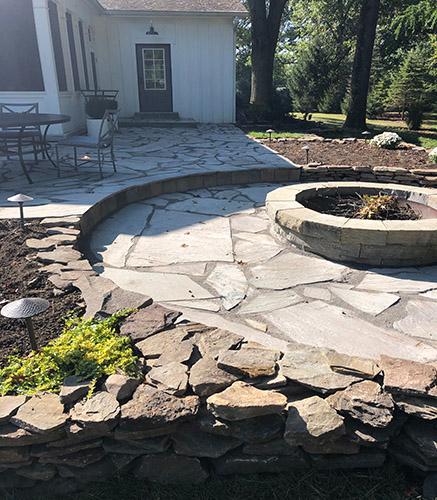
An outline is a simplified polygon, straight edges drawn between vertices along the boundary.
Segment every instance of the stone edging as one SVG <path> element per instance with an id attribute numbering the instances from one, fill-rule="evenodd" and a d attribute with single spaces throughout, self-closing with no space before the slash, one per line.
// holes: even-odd
<path id="1" fill-rule="evenodd" d="M 341 181 L 390 182 L 415 185 L 427 187 L 437 187 L 437 168 L 433 169 L 408 169 L 397 167 L 375 166 L 377 167 L 365 166 L 329 165 L 309 164 L 311 165 L 300 165 L 301 171 L 301 181 L 306 182 Z"/>
<path id="2" fill-rule="evenodd" d="M 277 189 L 268 194 L 266 202 L 267 212 L 274 224 L 274 229 L 294 244 L 312 252 L 334 260 L 389 267 L 424 265 L 437 262 L 437 220 L 430 219 L 393 221 L 361 220 L 323 214 L 305 207 L 302 202 L 319 194 L 334 195 L 340 192 L 347 193 L 377 194 L 381 192 L 398 195 L 411 202 L 417 202 L 432 208 L 437 208 L 437 191 L 433 189 L 394 184 L 361 182 L 331 182 L 295 184 Z"/>
<path id="3" fill-rule="evenodd" d="M 311 467 L 321 469 L 374 467 L 382 464 L 388 454 L 423 471 L 436 470 L 437 371 L 435 366 L 384 357 L 378 362 L 340 355 L 331 351 L 294 344 L 284 353 L 250 342 L 233 333 L 192 323 L 178 323 L 179 313 L 165 309 L 143 296 L 126 292 L 98 276 L 76 248 L 101 220 L 127 204 L 164 193 L 227 184 L 296 180 L 296 171 L 289 168 L 193 175 L 130 188 L 114 194 L 92 207 L 82 216 L 42 220 L 51 235 L 39 243 L 47 247 L 36 255 L 57 288 L 73 286 L 81 290 L 87 306 L 87 315 L 112 313 L 120 307 L 141 307 L 122 327 L 121 334 L 130 336 L 143 366 L 144 379 L 138 381 L 119 374 L 100 381 L 93 396 L 86 400 L 87 383 L 67 380 L 60 395 L 16 396 L 0 398 L 0 487 L 31 488 L 33 494 L 44 492 L 67 494 L 92 481 L 103 481 L 117 473 L 133 472 L 137 478 L 169 483 L 202 481 L 211 475 L 277 472 Z"/>

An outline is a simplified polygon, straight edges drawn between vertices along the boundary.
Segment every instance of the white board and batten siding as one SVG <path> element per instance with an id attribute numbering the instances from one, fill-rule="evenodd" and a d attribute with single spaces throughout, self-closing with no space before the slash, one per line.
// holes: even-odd
<path id="1" fill-rule="evenodd" d="M 172 72 L 173 102 L 173 111 L 179 113 L 182 118 L 189 118 L 206 123 L 230 123 L 235 121 L 235 56 L 233 19 L 229 16 L 164 16 L 135 14 L 135 16 L 105 16 L 104 22 L 99 24 L 99 30 L 106 30 L 106 34 L 100 32 L 97 38 L 99 44 L 105 44 L 107 48 L 99 47 L 99 70 L 102 80 L 108 88 L 116 88 L 120 90 L 119 104 L 122 116 L 131 116 L 139 110 L 136 52 L 136 44 L 170 44 Z M 151 22 L 159 35 L 146 35 Z"/>

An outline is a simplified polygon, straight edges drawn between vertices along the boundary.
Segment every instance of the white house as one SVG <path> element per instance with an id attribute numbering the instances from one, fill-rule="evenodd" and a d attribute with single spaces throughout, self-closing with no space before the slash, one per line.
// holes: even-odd
<path id="1" fill-rule="evenodd" d="M 235 19 L 247 13 L 240 0 L 0 0 L 0 102 L 39 102 L 41 112 L 64 113 L 72 116 L 72 121 L 57 129 L 58 133 L 66 133 L 83 128 L 85 124 L 84 104 L 80 89 L 119 89 L 118 101 L 122 117 L 130 117 L 137 112 L 178 112 L 180 117 L 201 122 L 227 123 L 235 121 Z"/>

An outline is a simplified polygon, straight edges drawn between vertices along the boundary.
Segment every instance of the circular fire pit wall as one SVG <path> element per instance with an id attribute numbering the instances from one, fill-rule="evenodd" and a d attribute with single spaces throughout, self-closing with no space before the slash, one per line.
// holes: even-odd
<path id="1" fill-rule="evenodd" d="M 298 184 L 277 189 L 268 194 L 266 201 L 267 211 L 273 222 L 273 230 L 295 245 L 303 249 L 336 261 L 352 262 L 385 267 L 394 267 L 431 264 L 437 262 L 437 190 L 403 185 L 351 182 L 328 182 L 324 183 Z M 381 193 L 393 194 L 409 203 L 422 215 L 419 220 L 365 220 L 324 214 L 305 207 L 310 199 L 325 196 L 359 194 L 377 195 Z"/>

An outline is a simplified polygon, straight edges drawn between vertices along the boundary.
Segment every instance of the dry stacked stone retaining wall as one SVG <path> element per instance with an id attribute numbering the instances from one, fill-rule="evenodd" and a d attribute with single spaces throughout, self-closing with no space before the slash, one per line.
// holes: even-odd
<path id="1" fill-rule="evenodd" d="M 242 336 L 222 330 L 180 320 L 180 313 L 165 309 L 147 297 L 119 289 L 113 283 L 98 276 L 78 249 L 81 236 L 87 235 L 100 220 L 128 203 L 163 193 L 219 184 L 218 173 L 134 187 L 116 194 L 91 208 L 82 218 L 72 217 L 44 219 L 41 223 L 49 229 L 49 237 L 28 244 L 37 250 L 36 258 L 57 289 L 78 288 L 86 301 L 86 316 L 105 315 L 126 307 L 140 308 L 121 327 L 121 334 L 130 337 L 142 368 L 142 378 L 135 379 L 116 374 L 98 382 L 92 397 L 87 397 L 90 382 L 67 378 L 59 394 L 42 394 L 34 396 L 5 396 L 0 398 L 0 488 L 31 488 L 32 494 L 66 494 L 81 488 L 89 482 L 103 481 L 117 474 L 133 473 L 137 478 L 165 483 L 200 482 L 214 475 L 278 472 L 311 468 L 322 469 L 378 467 L 391 455 L 401 462 L 423 471 L 437 471 L 437 371 L 435 366 L 384 357 L 377 361 L 351 357 L 299 344 L 290 344 L 287 353 L 246 341 Z M 223 184 L 296 180 L 294 169 L 281 172 L 247 172 L 230 173 L 221 180 Z"/>
<path id="2" fill-rule="evenodd" d="M 328 165 L 311 164 L 301 166 L 301 172 L 300 181 L 305 182 L 344 181 L 381 182 L 407 184 L 428 187 L 437 187 L 437 169 L 407 169 L 396 167 L 376 166 L 378 167 L 364 166 L 334 165 Z"/>

